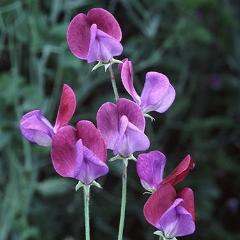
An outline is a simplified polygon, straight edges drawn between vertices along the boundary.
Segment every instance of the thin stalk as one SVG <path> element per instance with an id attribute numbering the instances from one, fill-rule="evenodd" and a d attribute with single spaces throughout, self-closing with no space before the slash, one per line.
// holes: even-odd
<path id="1" fill-rule="evenodd" d="M 121 208 L 120 219 L 119 223 L 118 240 L 122 240 L 123 238 L 123 234 L 125 218 L 126 204 L 127 186 L 127 172 L 128 160 L 126 159 L 123 160 L 123 164 L 122 181 L 122 191 Z"/>
<path id="2" fill-rule="evenodd" d="M 114 93 L 115 98 L 116 102 L 119 98 L 118 90 L 117 89 L 116 82 L 114 74 L 112 67 L 112 65 L 109 66 L 110 77 Z"/>
<path id="3" fill-rule="evenodd" d="M 90 185 L 84 185 L 83 189 L 84 191 L 84 207 L 85 223 L 85 238 L 86 240 L 90 240 L 90 225 L 89 212 L 89 208 L 90 192 Z"/>

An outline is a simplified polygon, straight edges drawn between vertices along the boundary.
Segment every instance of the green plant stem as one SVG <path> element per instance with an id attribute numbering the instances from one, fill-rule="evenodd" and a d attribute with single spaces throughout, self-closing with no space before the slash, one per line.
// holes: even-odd
<path id="1" fill-rule="evenodd" d="M 117 89 L 116 82 L 114 74 L 112 67 L 112 65 L 109 66 L 110 77 L 114 93 L 115 98 L 116 102 L 119 98 L 118 90 Z"/>
<path id="2" fill-rule="evenodd" d="M 90 185 L 84 185 L 83 189 L 84 191 L 84 207 L 85 223 L 85 238 L 86 240 L 90 240 L 90 225 L 89 212 L 89 208 L 90 192 Z"/>
<path id="3" fill-rule="evenodd" d="M 123 234 L 125 218 L 126 204 L 127 186 L 127 171 L 128 161 L 127 159 L 123 159 L 123 164 L 122 181 L 122 191 L 121 208 L 120 219 L 119 223 L 118 240 L 122 240 L 123 238 Z"/>

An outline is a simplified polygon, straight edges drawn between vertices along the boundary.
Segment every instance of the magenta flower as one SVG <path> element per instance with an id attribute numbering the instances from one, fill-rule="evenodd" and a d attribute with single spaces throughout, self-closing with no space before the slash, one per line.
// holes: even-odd
<path id="1" fill-rule="evenodd" d="M 136 166 L 138 175 L 140 179 L 142 186 L 148 191 L 152 192 L 156 191 L 160 184 L 164 184 L 168 183 L 174 185 L 184 180 L 184 179 L 188 174 L 191 169 L 193 169 L 195 164 L 190 155 L 187 155 L 178 165 L 167 177 L 163 178 L 163 175 L 166 162 L 166 158 L 164 154 L 159 151 L 152 151 L 152 152 L 141 154 L 138 157 Z"/>
<path id="2" fill-rule="evenodd" d="M 133 99 L 141 108 L 144 113 L 147 113 L 152 111 L 156 111 L 162 113 L 166 111 L 170 106 L 173 102 L 175 98 L 175 91 L 173 87 L 170 83 L 168 79 L 164 74 L 156 72 L 149 72 L 146 74 L 145 83 L 140 97 L 134 88 L 133 81 L 133 71 L 132 62 L 127 59 L 120 66 L 121 76 L 122 82 L 126 91 L 130 94 Z"/>
<path id="3" fill-rule="evenodd" d="M 195 216 L 194 199 L 194 195 L 193 191 L 189 188 L 185 188 L 177 194 L 174 188 L 171 184 L 163 184 L 153 193 L 147 201 L 144 206 L 144 215 L 147 221 L 161 231 L 161 232 L 167 239 L 171 239 L 180 236 L 185 236 L 194 233 L 195 229 Z"/>
<path id="4" fill-rule="evenodd" d="M 45 118 L 40 110 L 34 110 L 25 114 L 20 121 L 20 129 L 23 136 L 28 140 L 33 143 L 43 146 L 50 146 L 52 142 L 52 139 L 54 135 L 61 127 L 65 126 L 69 122 L 73 115 L 75 111 L 76 105 L 76 100 L 75 95 L 72 89 L 68 85 L 64 84 L 61 97 L 56 120 L 54 128 L 49 121 Z"/>
<path id="5" fill-rule="evenodd" d="M 70 23 L 68 28 L 67 35 L 67 41 L 70 49 L 73 54 L 78 58 L 86 60 L 89 63 L 96 61 L 100 61 L 105 63 L 110 61 L 113 57 L 121 55 L 123 48 L 120 42 L 122 38 L 122 34 L 121 29 L 117 21 L 112 14 L 105 10 L 101 8 L 93 8 L 86 15 L 82 13 L 75 16 Z"/>
<path id="6" fill-rule="evenodd" d="M 106 149 L 104 141 L 101 135 L 99 130 L 90 121 L 82 120 L 77 123 L 76 129 L 70 126 L 63 127 L 54 135 L 52 145 L 51 156 L 54 168 L 58 174 L 64 177 L 69 177 L 74 178 L 80 181 L 85 184 L 91 184 L 95 179 L 108 173 L 108 167 L 105 162 L 106 162 Z"/>
<path id="7" fill-rule="evenodd" d="M 128 157 L 132 155 L 135 151 L 141 151 L 145 150 L 149 148 L 150 143 L 147 137 L 144 133 L 145 125 L 145 120 L 142 112 L 138 105 L 131 101 L 126 99 L 119 99 L 116 104 L 108 102 L 101 106 L 97 113 L 97 124 L 98 128 L 101 132 L 105 141 L 107 148 L 112 150 L 116 156 L 118 154 L 124 157 Z"/>

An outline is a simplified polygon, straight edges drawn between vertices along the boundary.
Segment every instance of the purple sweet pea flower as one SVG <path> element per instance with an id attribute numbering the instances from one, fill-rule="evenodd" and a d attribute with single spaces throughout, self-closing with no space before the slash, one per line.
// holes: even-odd
<path id="1" fill-rule="evenodd" d="M 147 113 L 152 111 L 156 111 L 162 113 L 166 111 L 170 106 L 173 102 L 175 98 L 175 91 L 173 87 L 170 83 L 167 77 L 163 74 L 156 72 L 147 72 L 145 82 L 142 92 L 140 97 L 134 88 L 133 81 L 133 71 L 132 62 L 126 59 L 120 66 L 121 77 L 124 87 L 134 100 L 141 108 L 144 113 Z"/>
<path id="2" fill-rule="evenodd" d="M 133 102 L 129 100 L 125 99 L 119 99 L 116 104 L 108 102 L 101 106 L 97 113 L 97 124 L 98 128 L 101 132 L 105 141 L 107 148 L 112 150 L 116 156 L 118 154 L 124 157 L 128 157 L 132 155 L 135 151 L 141 151 L 145 150 L 149 148 L 150 143 L 147 137 L 144 133 L 145 125 L 145 120 L 142 112 L 139 106 Z"/>
<path id="3" fill-rule="evenodd" d="M 136 166 L 137 168 L 137 173 L 140 179 L 142 186 L 148 191 L 152 192 L 156 191 L 160 184 L 164 184 L 168 183 L 174 185 L 175 185 L 184 180 L 184 178 L 188 175 L 190 170 L 194 168 L 195 164 L 190 155 L 187 155 L 169 175 L 164 178 L 163 177 L 164 170 L 166 162 L 166 158 L 164 154 L 159 151 L 150 151 L 152 152 L 140 154 L 138 157 Z"/>
<path id="4" fill-rule="evenodd" d="M 144 215 L 147 221 L 154 226 L 159 229 L 166 239 L 171 239 L 180 236 L 185 236 L 194 233 L 195 229 L 195 218 L 194 199 L 194 195 L 193 191 L 189 188 L 184 188 L 181 192 L 177 194 L 174 188 L 171 184 L 164 184 L 159 187 L 157 191 L 153 193 L 147 201 L 144 206 Z"/>
<path id="5" fill-rule="evenodd" d="M 75 95 L 72 89 L 68 85 L 64 84 L 61 97 L 56 120 L 54 128 L 49 121 L 45 118 L 40 110 L 34 110 L 25 114 L 20 121 L 20 129 L 23 136 L 28 140 L 33 143 L 37 144 L 41 146 L 51 146 L 53 136 L 61 127 L 65 126 L 69 122 L 73 115 L 75 111 L 76 105 L 76 100 Z"/>
<path id="6" fill-rule="evenodd" d="M 90 121 L 82 120 L 77 123 L 76 129 L 70 126 L 66 126 L 62 128 L 54 135 L 52 145 L 51 156 L 54 168 L 58 174 L 64 177 L 69 177 L 74 178 L 80 181 L 84 184 L 91 184 L 95 179 L 108 173 L 108 167 L 105 162 L 106 162 L 106 149 L 104 141 L 101 135 L 99 130 Z"/>
<path id="7" fill-rule="evenodd" d="M 121 55 L 123 48 L 120 42 L 122 38 L 122 34 L 121 29 L 117 21 L 112 14 L 105 10 L 101 8 L 92 8 L 86 15 L 82 13 L 75 16 L 70 23 L 68 28 L 67 35 L 67 41 L 70 49 L 73 54 L 78 58 L 86 60 L 89 64 L 95 61 L 100 61 L 105 63 L 110 61 L 113 57 Z"/>

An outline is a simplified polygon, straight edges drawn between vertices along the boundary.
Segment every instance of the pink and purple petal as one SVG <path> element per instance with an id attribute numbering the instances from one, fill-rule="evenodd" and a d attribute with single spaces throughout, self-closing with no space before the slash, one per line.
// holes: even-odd
<path id="1" fill-rule="evenodd" d="M 28 140 L 33 143 L 37 144 L 41 146 L 51 146 L 52 140 L 53 134 L 54 136 L 53 128 L 49 121 L 44 117 L 40 110 L 35 110 L 25 114 L 21 119 L 20 122 L 20 129 L 23 136 Z"/>
<path id="2" fill-rule="evenodd" d="M 165 237 L 170 238 L 170 239 L 176 237 L 181 236 L 185 236 L 191 234 L 195 231 L 195 224 L 190 213 L 183 207 L 181 205 L 183 201 L 183 199 L 179 198 L 177 198 L 174 202 L 163 214 L 159 220 L 158 225 L 158 229 L 159 229 L 163 232 L 164 232 Z"/>
<path id="3" fill-rule="evenodd" d="M 81 59 L 87 59 L 88 52 L 89 48 L 90 38 L 90 26 L 93 24 L 89 24 L 86 14 L 80 13 L 73 18 L 69 25 L 67 32 L 67 39 L 68 45 L 73 55 Z"/>
<path id="4" fill-rule="evenodd" d="M 108 166 L 100 159 L 96 155 L 93 151 L 84 146 L 83 147 L 83 157 L 80 165 L 78 170 L 75 175 L 75 178 L 85 184 L 89 184 L 99 177 L 102 176 L 106 175 L 108 172 Z M 76 146 L 77 150 L 82 148 L 82 141 L 81 139 L 77 142 Z"/>
<path id="5" fill-rule="evenodd" d="M 145 119 L 141 109 L 136 103 L 127 99 L 122 98 L 118 100 L 116 104 L 117 106 L 117 110 L 118 114 L 120 117 L 124 115 L 128 118 L 129 122 L 130 122 L 138 128 L 139 130 L 144 131 L 145 127 Z"/>
<path id="6" fill-rule="evenodd" d="M 144 112 L 148 112 L 155 111 L 160 108 L 161 111 L 161 106 L 163 109 L 167 107 L 165 107 L 169 102 L 168 98 L 172 96 L 168 96 L 174 93 L 171 90 L 168 94 L 168 90 L 170 86 L 170 84 L 168 78 L 163 74 L 156 72 L 147 72 L 144 87 L 141 96 L 141 108 L 142 108 Z M 175 98 L 175 93 L 174 96 Z"/>
<path id="7" fill-rule="evenodd" d="M 119 119 L 118 116 L 117 107 L 115 104 L 108 102 L 106 103 L 104 103 L 99 109 L 97 113 L 97 127 L 100 131 L 104 139 L 107 148 L 113 150 L 114 147 L 118 137 L 118 123 Z"/>
<path id="8" fill-rule="evenodd" d="M 147 201 L 144 206 L 144 214 L 145 218 L 149 223 L 158 228 L 159 226 L 159 220 L 163 214 L 172 205 L 176 198 L 176 192 L 173 186 L 169 184 L 163 184 L 165 185 L 160 185 L 158 189 L 151 195 Z"/>
<path id="9" fill-rule="evenodd" d="M 195 164 L 190 155 L 187 155 L 178 165 L 166 178 L 165 177 L 162 183 L 168 183 L 174 185 L 178 184 L 178 183 L 182 182 L 192 169 L 194 168 Z"/>
<path id="10" fill-rule="evenodd" d="M 114 147 L 113 152 L 114 150 L 114 154 L 120 154 L 121 156 L 128 157 L 137 151 L 143 151 L 148 149 L 150 145 L 150 143 L 146 135 L 136 127 L 136 126 L 129 122 L 127 117 L 126 116 L 122 116 L 120 120 L 119 135 Z"/>
<path id="11" fill-rule="evenodd" d="M 123 48 L 119 41 L 114 38 L 113 37 L 98 29 L 96 24 L 93 24 L 90 29 L 90 43 L 87 58 L 88 63 L 91 63 L 95 61 L 108 62 L 115 56 L 118 56 L 122 54 Z"/>
<path id="12" fill-rule="evenodd" d="M 123 85 L 126 90 L 132 97 L 134 101 L 138 104 L 141 102 L 140 97 L 137 93 L 134 87 L 133 82 L 133 71 L 132 62 L 127 60 L 126 58 L 120 66 L 121 72 L 121 78 Z"/>
<path id="13" fill-rule="evenodd" d="M 51 153 L 51 156 L 54 168 L 58 174 L 64 177 L 70 177 L 75 178 L 79 170 L 83 160 L 83 147 L 79 148 L 78 152 L 76 147 L 77 137 L 76 131 L 73 127 L 69 126 L 65 126 L 58 131 L 53 138 Z"/>
<path id="14" fill-rule="evenodd" d="M 138 157 L 136 166 L 137 168 L 137 172 L 142 184 L 145 189 L 151 192 L 156 190 L 160 183 L 162 182 L 163 178 L 163 174 L 166 162 L 166 158 L 164 154 L 159 151 L 150 151 L 152 152 L 140 154 Z"/>
<path id="15" fill-rule="evenodd" d="M 54 128 L 55 133 L 59 128 L 60 128 L 68 124 L 68 123 L 71 119 L 75 111 L 76 107 L 76 97 L 74 92 L 71 87 L 70 87 L 66 84 L 64 84 L 61 97 L 57 115 L 56 122 Z"/>
<path id="16" fill-rule="evenodd" d="M 191 214 L 194 221 L 195 221 L 195 210 L 194 197 L 194 193 L 192 189 L 187 187 L 185 187 L 185 188 L 181 190 L 178 194 L 179 197 L 183 199 L 183 203 L 182 201 L 181 206 L 182 206 Z"/>
<path id="17" fill-rule="evenodd" d="M 107 157 L 106 148 L 104 140 L 100 132 L 95 126 L 92 122 L 86 120 L 82 120 L 77 123 L 77 127 L 78 139 L 81 139 L 84 146 L 93 152 L 101 161 L 105 162 Z"/>
<path id="18" fill-rule="evenodd" d="M 121 29 L 117 21 L 111 13 L 102 8 L 92 8 L 87 14 L 87 20 L 91 27 L 92 24 L 96 24 L 98 28 L 99 29 L 111 36 L 120 42 L 122 38 L 122 34 Z"/>

